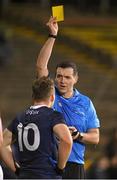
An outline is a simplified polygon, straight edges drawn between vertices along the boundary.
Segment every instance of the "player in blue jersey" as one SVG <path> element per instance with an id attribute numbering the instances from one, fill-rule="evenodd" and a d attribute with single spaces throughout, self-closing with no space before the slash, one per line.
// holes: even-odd
<path id="1" fill-rule="evenodd" d="M 32 92 L 33 105 L 28 108 L 23 112 L 17 115 L 16 117 L 4 131 L 4 136 L 3 145 L 1 149 L 1 156 L 4 161 L 8 167 L 18 174 L 19 172 L 19 179 L 56 179 L 61 178 L 62 173 L 64 169 L 72 147 L 72 138 L 69 130 L 63 119 L 62 114 L 50 108 L 53 104 L 54 100 L 54 85 L 53 81 L 46 77 L 42 77 L 42 78 L 35 80 L 34 84 L 33 84 L 32 88 L 33 94 Z M 18 145 L 19 157 L 19 164 L 15 163 L 12 152 L 10 146 L 14 141 Z M 58 151 L 56 148 L 56 140 L 55 135 L 59 140 Z"/>
<path id="2" fill-rule="evenodd" d="M 98 144 L 99 140 L 99 130 L 100 124 L 93 104 L 89 97 L 85 96 L 82 94 L 76 89 L 74 87 L 78 80 L 78 73 L 76 64 L 72 62 L 63 62 L 59 64 L 58 64 L 56 68 L 55 80 L 56 88 L 56 96 L 53 108 L 57 110 L 57 111 L 62 112 L 68 126 L 73 136 L 73 140 L 74 140 L 72 151 L 68 160 L 67 165 L 65 169 L 65 173 L 63 174 L 63 178 L 68 179 L 82 179 L 85 177 L 84 166 L 84 164 L 85 144 L 90 143 L 94 144 Z M 48 76 L 48 62 L 50 58 L 55 40 L 57 36 L 58 30 L 58 25 L 56 21 L 56 18 L 51 17 L 47 25 L 49 28 L 50 33 L 48 38 L 41 50 L 38 56 L 37 63 L 37 69 L 38 77 L 44 76 Z"/>

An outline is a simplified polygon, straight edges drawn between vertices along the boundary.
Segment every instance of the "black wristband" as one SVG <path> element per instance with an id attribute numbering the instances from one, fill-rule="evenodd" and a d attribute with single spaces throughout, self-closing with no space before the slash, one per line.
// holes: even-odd
<path id="1" fill-rule="evenodd" d="M 47 36 L 55 39 L 56 39 L 57 35 L 50 34 Z"/>
<path id="2" fill-rule="evenodd" d="M 74 131 L 73 133 L 72 131 L 72 136 L 76 136 L 79 132 L 80 131 Z"/>
<path id="3" fill-rule="evenodd" d="M 64 169 L 60 169 L 57 165 L 55 169 L 55 170 L 58 175 L 62 176 L 64 172 Z"/>
<path id="4" fill-rule="evenodd" d="M 79 133 L 78 137 L 72 141 L 75 141 L 73 142 L 84 144 L 82 141 L 83 137 L 83 133 Z"/>
<path id="5" fill-rule="evenodd" d="M 83 133 L 79 133 L 79 134 L 77 138 L 78 141 L 81 141 L 83 138 Z"/>

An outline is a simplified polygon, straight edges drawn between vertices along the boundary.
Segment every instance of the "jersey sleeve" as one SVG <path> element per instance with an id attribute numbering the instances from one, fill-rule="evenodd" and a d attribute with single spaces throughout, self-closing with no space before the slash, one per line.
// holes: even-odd
<path id="1" fill-rule="evenodd" d="M 17 118 L 13 119 L 11 123 L 8 125 L 7 129 L 13 133 L 14 134 L 16 134 L 17 126 Z"/>
<path id="2" fill-rule="evenodd" d="M 95 108 L 91 100 L 89 102 L 89 106 L 87 112 L 87 130 L 93 128 L 99 128 L 100 126 L 100 122 L 97 116 Z"/>
<path id="3" fill-rule="evenodd" d="M 58 124 L 66 124 L 64 119 L 61 113 L 56 111 L 54 111 L 52 117 L 52 127 L 53 127 Z"/>

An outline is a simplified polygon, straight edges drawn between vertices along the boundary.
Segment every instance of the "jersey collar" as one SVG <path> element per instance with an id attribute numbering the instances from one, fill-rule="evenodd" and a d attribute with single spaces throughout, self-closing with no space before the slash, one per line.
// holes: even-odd
<path id="1" fill-rule="evenodd" d="M 37 109 L 43 107 L 47 107 L 47 105 L 43 104 L 41 105 L 34 105 L 29 107 L 32 109 Z"/>

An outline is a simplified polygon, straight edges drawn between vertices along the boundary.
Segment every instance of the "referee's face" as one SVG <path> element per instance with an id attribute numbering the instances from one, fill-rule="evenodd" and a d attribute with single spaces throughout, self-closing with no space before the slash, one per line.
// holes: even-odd
<path id="1" fill-rule="evenodd" d="M 64 68 L 58 67 L 56 71 L 56 75 L 55 80 L 58 90 L 59 90 L 60 94 L 66 98 L 68 98 L 72 96 L 73 94 L 73 89 L 74 85 L 77 81 L 78 80 L 78 76 L 76 75 L 74 75 L 73 70 L 71 67 L 67 68 Z"/>

